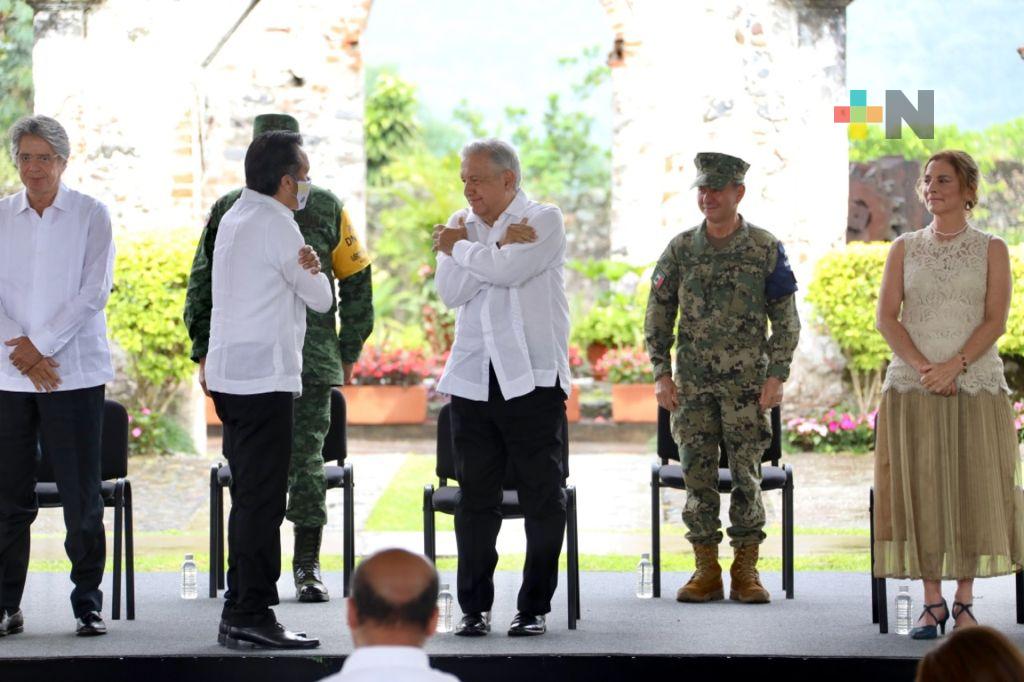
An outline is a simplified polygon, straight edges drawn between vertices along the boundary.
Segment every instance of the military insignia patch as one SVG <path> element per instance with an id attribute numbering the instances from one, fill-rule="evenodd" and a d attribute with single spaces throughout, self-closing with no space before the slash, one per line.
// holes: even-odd
<path id="1" fill-rule="evenodd" d="M 655 290 L 660 289 L 665 280 L 665 275 L 657 270 L 653 273 L 652 284 Z"/>

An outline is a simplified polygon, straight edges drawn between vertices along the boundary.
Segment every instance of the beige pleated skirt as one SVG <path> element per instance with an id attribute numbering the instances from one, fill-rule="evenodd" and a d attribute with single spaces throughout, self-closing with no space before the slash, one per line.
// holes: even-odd
<path id="1" fill-rule="evenodd" d="M 984 392 L 946 397 L 915 391 L 903 393 L 888 389 L 883 395 L 878 415 L 875 461 L 875 575 L 908 579 L 962 579 L 1007 574 L 1019 570 L 1024 560 L 1024 495 L 1021 490 L 1020 458 L 1010 402 L 1007 395 Z"/>

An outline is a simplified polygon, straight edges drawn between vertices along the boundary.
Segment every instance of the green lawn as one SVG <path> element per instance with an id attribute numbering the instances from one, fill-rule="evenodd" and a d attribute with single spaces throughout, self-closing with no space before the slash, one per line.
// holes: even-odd
<path id="1" fill-rule="evenodd" d="M 869 572 L 869 556 L 867 552 L 853 553 L 814 554 L 795 557 L 795 572 L 818 571 Z M 637 556 L 616 554 L 604 555 L 581 554 L 580 567 L 582 571 L 631 572 L 636 569 Z M 149 553 L 136 555 L 136 572 L 178 572 L 181 566 L 181 555 L 177 553 Z M 662 566 L 664 571 L 691 571 L 695 568 L 692 554 L 669 553 L 662 556 Z M 71 564 L 66 560 L 34 560 L 30 562 L 30 571 L 68 573 Z M 499 559 L 497 570 L 508 571 L 521 571 L 525 555 L 520 553 L 503 555 Z M 343 569 L 340 555 L 322 555 L 321 559 L 324 571 L 339 572 Z M 758 566 L 762 571 L 778 571 L 782 568 L 780 557 L 761 557 Z M 452 557 L 439 557 L 437 565 L 440 570 L 451 571 L 456 570 L 456 559 Z M 199 554 L 195 556 L 199 572 L 209 572 L 208 555 Z M 731 562 L 730 551 L 726 548 L 721 559 L 723 567 L 728 568 Z M 290 571 L 291 556 L 282 556 L 282 572 Z M 566 555 L 564 551 L 561 557 L 561 567 L 565 569 Z M 106 571 L 112 571 L 112 563 L 108 559 Z"/>
<path id="2" fill-rule="evenodd" d="M 424 485 L 431 484 L 437 486 L 438 480 L 434 471 L 435 461 L 433 457 L 409 455 L 375 505 L 364 527 L 366 531 L 381 532 L 421 531 L 423 527 L 422 506 Z M 436 519 L 436 527 L 438 531 L 454 531 L 453 517 L 446 514 L 437 514 Z"/>

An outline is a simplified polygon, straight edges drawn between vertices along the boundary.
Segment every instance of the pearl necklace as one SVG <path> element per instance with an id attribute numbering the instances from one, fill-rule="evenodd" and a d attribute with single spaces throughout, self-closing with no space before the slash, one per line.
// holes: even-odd
<path id="1" fill-rule="evenodd" d="M 929 228 L 935 237 L 943 237 L 949 239 L 953 238 L 966 231 L 970 226 L 969 222 L 966 222 L 962 228 L 954 232 L 941 232 L 936 229 L 934 223 L 930 224 Z"/>

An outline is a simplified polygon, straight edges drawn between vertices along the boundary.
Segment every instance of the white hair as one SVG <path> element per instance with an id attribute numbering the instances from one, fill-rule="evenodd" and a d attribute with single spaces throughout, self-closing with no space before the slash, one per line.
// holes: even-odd
<path id="1" fill-rule="evenodd" d="M 472 154 L 486 153 L 492 162 L 502 171 L 509 170 L 513 172 L 515 177 L 515 189 L 519 191 L 521 180 L 521 173 L 520 164 L 516 150 L 511 144 L 496 138 L 487 138 L 470 141 L 461 149 L 461 158 L 464 162 Z"/>
<path id="2" fill-rule="evenodd" d="M 70 143 L 66 132 L 62 125 L 55 119 L 41 115 L 22 117 L 13 124 L 8 132 L 10 143 L 10 153 L 13 160 L 17 163 L 17 157 L 21 138 L 25 135 L 33 135 L 44 139 L 53 149 L 55 154 L 66 161 L 69 157 L 70 151 Z"/>

